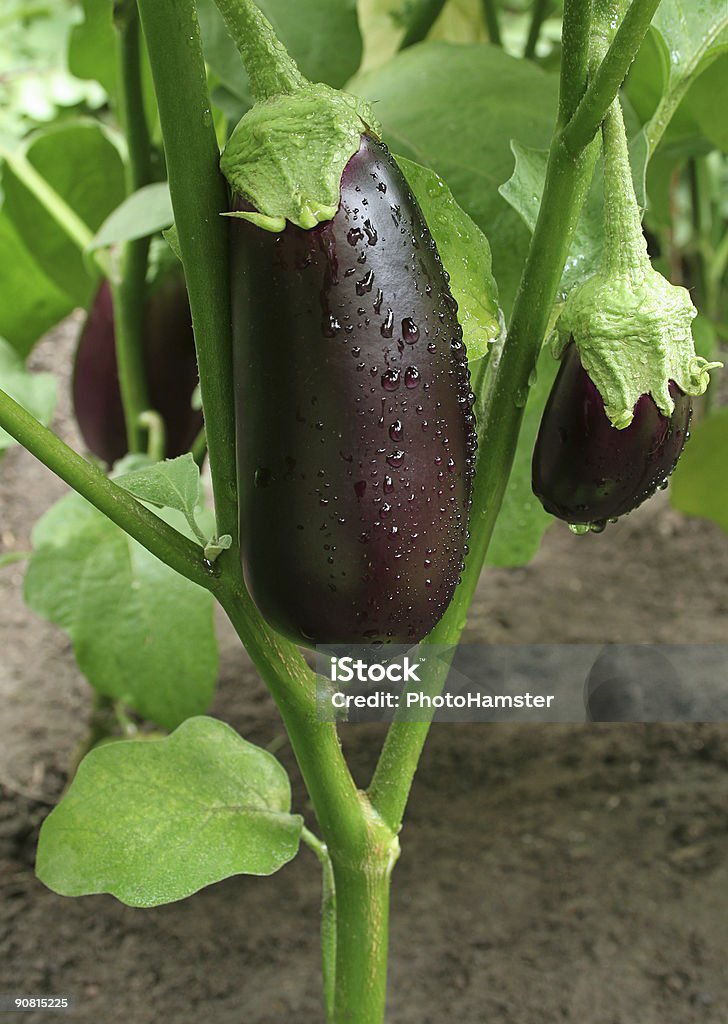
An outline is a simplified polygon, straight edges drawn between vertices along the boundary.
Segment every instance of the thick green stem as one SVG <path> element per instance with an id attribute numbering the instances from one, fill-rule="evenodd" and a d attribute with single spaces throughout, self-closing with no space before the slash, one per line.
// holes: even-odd
<path id="1" fill-rule="evenodd" d="M 395 857 L 387 857 L 387 851 L 382 849 L 367 862 L 351 864 L 333 861 L 337 912 L 336 947 L 336 985 L 333 1020 L 335 1024 L 380 1024 L 384 1019 L 387 969 L 389 900 L 391 873 Z"/>
<path id="2" fill-rule="evenodd" d="M 34 456 L 123 530 L 178 573 L 205 588 L 214 590 L 217 582 L 204 565 L 202 549 L 168 525 L 134 498 L 131 494 L 110 480 L 96 467 L 77 454 L 55 434 L 41 424 L 7 394 L 0 390 L 0 425 Z"/>
<path id="3" fill-rule="evenodd" d="M 144 330 L 147 265 L 150 239 L 145 237 L 125 244 L 121 254 L 119 274 L 112 277 L 115 341 L 119 381 L 129 450 L 137 453 L 145 449 L 145 432 L 141 417 L 149 407 L 149 401 L 144 353 Z M 118 33 L 120 94 L 120 115 L 127 141 L 127 196 L 151 181 L 151 147 L 143 100 L 141 69 L 141 34 L 135 0 L 127 0 L 126 4 L 118 8 L 116 23 Z"/>
<path id="4" fill-rule="evenodd" d="M 526 59 L 533 59 L 535 55 L 538 42 L 542 26 L 549 12 L 551 5 L 551 0 L 534 0 L 533 10 L 528 35 L 523 54 Z"/>
<path id="5" fill-rule="evenodd" d="M 260 101 L 282 94 L 292 94 L 308 83 L 283 45 L 278 39 L 272 26 L 252 0 L 214 0 L 243 59 L 255 99 Z"/>
<path id="6" fill-rule="evenodd" d="M 222 215 L 229 207 L 226 184 L 219 172 L 219 152 L 215 135 L 194 0 L 139 0 L 139 9 L 152 68 L 167 161 L 170 190 L 192 312 L 218 532 L 234 537 L 227 564 L 237 565 L 238 539 L 237 489 L 232 365 L 227 223 Z"/>
<path id="7" fill-rule="evenodd" d="M 603 250 L 603 265 L 606 272 L 612 275 L 642 278 L 651 268 L 645 237 L 642 230 L 641 215 L 634 190 L 628 146 L 620 100 L 617 96 L 613 102 L 603 122 L 604 184 L 604 224 L 605 242 Z"/>
<path id="8" fill-rule="evenodd" d="M 590 55 L 590 44 L 592 25 L 592 0 L 565 0 L 562 30 L 562 49 L 557 127 L 562 128 L 570 121 L 582 99 L 587 86 Z"/>

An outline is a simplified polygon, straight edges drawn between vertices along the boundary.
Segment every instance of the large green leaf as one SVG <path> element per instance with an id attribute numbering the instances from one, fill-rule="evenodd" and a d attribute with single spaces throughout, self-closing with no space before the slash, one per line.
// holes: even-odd
<path id="1" fill-rule="evenodd" d="M 355 0 L 258 0 L 258 5 L 269 20 L 306 77 L 315 82 L 323 82 L 336 87 L 343 85 L 359 66 L 362 53 L 362 43 L 358 24 Z M 241 110 L 252 104 L 248 81 L 239 55 L 212 0 L 198 0 L 198 12 L 206 59 L 215 74 L 228 91 L 243 101 Z"/>
<path id="2" fill-rule="evenodd" d="M 644 120 L 647 110 L 651 108 L 645 131 L 649 155 L 654 153 L 684 98 L 699 75 L 715 60 L 728 50 L 728 5 L 725 0 L 662 0 L 653 21 L 652 38 L 646 40 L 632 74 L 629 89 L 631 98 Z M 680 133 L 678 122 L 673 122 L 671 132 L 686 135 L 690 111 L 686 108 L 679 116 L 688 118 Z"/>
<path id="3" fill-rule="evenodd" d="M 27 159 L 48 183 L 92 231 L 96 230 L 124 196 L 124 172 L 120 154 L 101 126 L 94 122 L 73 121 L 55 126 L 35 135 L 26 152 Z M 84 255 L 19 178 L 5 165 L 3 173 L 4 211 L 11 218 L 29 251 L 48 278 L 77 305 L 87 305 L 93 293 L 98 274 L 84 259 Z"/>
<path id="4" fill-rule="evenodd" d="M 497 190 L 511 175 L 514 163 L 509 141 L 514 138 L 529 148 L 545 148 L 549 144 L 555 120 L 557 81 L 530 62 L 518 60 L 489 45 L 458 45 L 436 42 L 411 47 L 383 67 L 357 77 L 348 87 L 373 102 L 384 127 L 385 139 L 396 152 L 432 168 L 444 179 L 457 201 L 488 237 L 493 255 L 493 268 L 503 308 L 510 309 L 529 244 L 529 231 Z"/>
<path id="5" fill-rule="evenodd" d="M 110 96 L 115 97 L 118 83 L 118 61 L 116 33 L 113 26 L 113 4 L 108 0 L 81 0 L 84 17 L 82 22 L 73 27 L 69 41 L 67 58 L 69 70 L 80 79 L 94 80 L 100 83 Z"/>
<path id="6" fill-rule="evenodd" d="M 98 747 L 84 759 L 65 797 L 42 825 L 35 872 L 44 884 L 61 895 L 74 896 L 107 892 L 134 907 L 150 907 L 182 899 L 204 887 L 236 874 L 270 875 L 297 855 L 303 819 L 290 813 L 291 787 L 284 769 L 272 755 L 240 738 L 228 725 L 211 718 L 192 718 L 166 739 L 149 741 L 122 741 Z"/>
<path id="7" fill-rule="evenodd" d="M 0 212 L 0 334 L 23 356 L 27 355 L 38 338 L 72 310 L 73 303 L 69 296 L 55 285 L 44 273 L 29 253 L 16 228 L 4 212 Z"/>
<path id="8" fill-rule="evenodd" d="M 470 362 L 478 360 L 487 354 L 489 345 L 499 338 L 502 326 L 497 287 L 492 275 L 490 248 L 486 237 L 456 202 L 447 186 L 435 172 L 414 162 L 398 156 L 397 160 L 420 207 L 432 234 L 444 267 L 450 277 L 450 289 L 458 304 L 458 318 L 463 330 L 463 336 Z"/>
<path id="9" fill-rule="evenodd" d="M 150 720 L 171 729 L 190 716 L 206 711 L 213 694 L 219 665 L 213 622 L 213 601 L 210 594 L 168 568 L 78 495 L 72 493 L 55 504 L 38 522 L 33 532 L 34 551 L 25 576 L 25 599 L 32 609 L 69 633 L 80 669 L 98 692 L 119 699 Z"/>
<path id="10" fill-rule="evenodd" d="M 691 432 L 691 438 L 672 477 L 670 493 L 673 506 L 685 514 L 710 519 L 728 532 L 728 408 L 724 407 L 696 424 Z"/>
<path id="11" fill-rule="evenodd" d="M 49 373 L 29 373 L 15 349 L 0 337 L 0 388 L 30 412 L 41 422 L 47 425 L 51 420 L 55 406 L 57 385 L 55 377 Z M 17 443 L 7 432 L 0 428 L 0 454 Z"/>

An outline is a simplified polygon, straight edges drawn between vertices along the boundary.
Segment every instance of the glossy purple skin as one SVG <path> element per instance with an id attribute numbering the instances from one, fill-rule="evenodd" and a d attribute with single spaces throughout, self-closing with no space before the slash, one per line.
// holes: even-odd
<path id="1" fill-rule="evenodd" d="M 349 162 L 342 177 L 341 204 L 333 220 L 307 232 L 289 225 L 279 236 L 240 220 L 232 221 L 233 309 L 242 553 L 246 582 L 261 613 L 281 632 L 302 644 L 391 642 L 414 643 L 426 635 L 441 617 L 456 587 L 465 554 L 472 468 L 476 443 L 466 356 L 454 301 L 431 235 L 403 176 L 384 146 L 365 136 L 360 150 Z"/>
<path id="2" fill-rule="evenodd" d="M 671 417 L 662 416 L 650 395 L 643 395 L 637 402 L 632 423 L 622 431 L 613 427 L 606 415 L 601 395 L 582 366 L 576 346 L 572 342 L 567 348 L 544 412 L 535 447 L 532 466 L 533 489 L 548 512 L 572 524 L 603 524 L 635 509 L 661 486 L 675 467 L 684 445 L 691 416 L 691 400 L 671 381 L 669 390 L 676 406 Z"/>
<path id="3" fill-rule="evenodd" d="M 166 457 L 171 458 L 186 452 L 202 427 L 202 413 L 191 408 L 191 400 L 198 378 L 190 311 L 183 276 L 175 272 L 166 275 L 152 287 L 146 302 L 144 346 L 150 401 L 153 408 L 160 412 L 166 424 Z M 72 390 L 75 415 L 85 443 L 91 452 L 110 466 L 127 453 L 126 431 L 118 379 L 111 290 L 107 281 L 103 281 L 90 309 L 80 335 L 75 357 Z"/>

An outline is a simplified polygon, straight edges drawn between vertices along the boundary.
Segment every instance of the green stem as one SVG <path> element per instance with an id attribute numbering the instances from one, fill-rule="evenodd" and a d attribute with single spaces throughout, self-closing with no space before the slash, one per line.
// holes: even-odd
<path id="1" fill-rule="evenodd" d="M 149 407 L 146 367 L 144 357 L 144 333 L 147 265 L 150 239 L 146 237 L 125 243 L 122 250 L 119 275 L 111 280 L 113 299 L 115 342 L 119 380 L 129 451 L 134 452 L 144 451 L 145 443 L 142 415 Z M 127 142 L 126 191 L 128 196 L 152 180 L 151 145 L 144 107 L 141 72 L 141 41 L 139 20 L 135 0 L 127 0 L 125 5 L 117 7 L 115 20 L 118 34 L 120 97 L 120 119 L 124 127 Z"/>
<path id="2" fill-rule="evenodd" d="M 474 484 L 470 550 L 462 580 L 443 619 L 428 637 L 429 642 L 447 645 L 456 643 L 465 625 L 468 609 L 474 595 L 513 463 L 523 412 L 522 395 L 528 391 L 529 383 L 547 327 L 574 232 L 591 180 L 599 149 L 596 139 L 576 152 L 566 148 L 561 131 L 552 139 L 539 214 L 513 309 L 510 327 L 501 352 L 492 352 L 488 364 L 487 390 L 478 414 L 479 452 L 488 454 L 479 458 Z M 429 722 L 395 722 L 389 729 L 369 791 L 371 804 L 393 832 L 399 829 L 418 762 L 429 728 Z M 578 42 L 583 52 L 574 54 L 562 65 L 559 112 L 566 119 L 579 102 L 579 96 L 584 92 L 589 56 L 589 32 L 575 23 L 584 17 L 583 4 L 577 0 L 566 0 L 564 38 Z M 602 121 L 622 81 L 615 81 L 613 95 L 603 96 L 605 108 L 594 111 L 597 126 Z M 640 39 L 631 40 L 635 53 Z M 629 63 L 625 55 L 625 74 Z"/>
<path id="3" fill-rule="evenodd" d="M 482 0 L 482 8 L 490 43 L 495 46 L 502 47 L 502 41 L 496 0 Z"/>
<path id="4" fill-rule="evenodd" d="M 218 535 L 230 534 L 234 543 L 225 560 L 231 567 L 238 564 L 238 527 L 229 276 L 227 253 L 228 236 L 226 219 L 220 215 L 229 208 L 226 183 L 218 171 L 219 152 L 214 129 L 194 0 L 139 0 L 139 9 L 152 68 L 167 161 L 170 189 L 192 314 L 214 496 Z"/>
<path id="5" fill-rule="evenodd" d="M 216 590 L 216 578 L 205 568 L 201 548 L 176 531 L 138 501 L 128 492 L 108 478 L 95 466 L 76 453 L 52 431 L 42 425 L 6 393 L 0 390 L 0 425 L 35 457 L 123 530 L 166 564 L 186 578 L 209 590 Z"/>
<path id="6" fill-rule="evenodd" d="M 308 83 L 283 45 L 278 39 L 272 26 L 252 0 L 214 0 L 242 57 L 255 99 L 261 101 L 277 95 L 293 94 Z"/>
<path id="7" fill-rule="evenodd" d="M 375 854 L 369 863 L 346 864 L 335 861 L 333 867 L 337 906 L 336 961 L 336 985 L 333 1020 L 337 1024 L 380 1024 L 384 1019 L 386 996 L 389 900 L 391 873 L 394 862 Z"/>
<path id="8" fill-rule="evenodd" d="M 414 19 L 410 24 L 400 44 L 401 51 L 424 40 L 441 13 L 445 5 L 445 0 L 425 0 L 419 4 L 416 10 Z"/>
<path id="9" fill-rule="evenodd" d="M 605 271 L 609 274 L 641 279 L 651 268 L 645 237 L 642 230 L 641 215 L 634 190 L 628 145 L 620 100 L 616 97 L 610 107 L 602 125 L 604 164 L 604 229 L 605 239 L 602 258 Z"/>
<path id="10" fill-rule="evenodd" d="M 542 26 L 549 12 L 551 5 L 551 0 L 534 0 L 532 16 L 528 35 L 523 54 L 524 58 L 532 60 L 535 56 L 538 42 Z"/>
<path id="11" fill-rule="evenodd" d="M 590 46 L 592 27 L 592 0 L 565 0 L 562 30 L 562 49 L 557 127 L 562 128 L 570 121 L 583 97 L 587 87 L 590 56 Z"/>
<path id="12" fill-rule="evenodd" d="M 594 137 L 612 101 L 617 94 L 645 36 L 660 0 L 632 0 L 598 68 L 574 114 L 563 133 L 563 144 L 569 153 L 576 155 L 584 149 Z M 605 40 L 611 37 L 612 28 L 624 4 L 624 0 L 598 0 L 595 12 L 602 15 L 594 20 Z"/>

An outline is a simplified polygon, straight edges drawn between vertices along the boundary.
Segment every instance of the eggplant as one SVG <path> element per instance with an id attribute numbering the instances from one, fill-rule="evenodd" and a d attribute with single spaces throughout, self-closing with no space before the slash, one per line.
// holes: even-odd
<path id="1" fill-rule="evenodd" d="M 192 398 L 198 379 L 191 315 L 183 275 L 176 270 L 165 274 L 151 285 L 145 303 L 144 354 L 150 407 L 162 415 L 166 428 L 166 457 L 171 458 L 188 451 L 203 424 L 202 412 L 192 408 Z M 85 443 L 90 451 L 110 467 L 128 452 L 125 423 L 117 369 L 112 294 L 108 281 L 103 280 L 99 287 L 80 334 L 73 369 L 72 394 L 75 416 Z"/>
<path id="2" fill-rule="evenodd" d="M 289 223 L 280 234 L 231 217 L 234 364 L 242 557 L 245 581 L 260 612 L 277 630 L 300 644 L 418 642 L 434 627 L 452 598 L 465 558 L 476 437 L 466 352 L 453 298 L 434 241 L 403 175 L 383 143 L 363 134 L 359 150 L 347 163 L 341 181 L 340 204 L 334 218 L 307 231 Z M 253 209 L 240 195 L 234 209 Z"/>
<path id="3" fill-rule="evenodd" d="M 632 422 L 623 429 L 616 429 L 607 417 L 602 396 L 582 365 L 576 345 L 571 341 L 567 347 L 543 415 L 534 451 L 532 466 L 533 490 L 547 512 L 573 525 L 584 525 L 599 530 L 608 522 L 632 511 L 664 485 L 675 467 L 687 438 L 692 409 L 691 399 L 670 380 L 669 391 L 675 407 L 671 417 L 663 415 L 650 395 L 642 394 L 636 403 Z"/>

